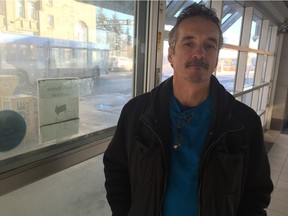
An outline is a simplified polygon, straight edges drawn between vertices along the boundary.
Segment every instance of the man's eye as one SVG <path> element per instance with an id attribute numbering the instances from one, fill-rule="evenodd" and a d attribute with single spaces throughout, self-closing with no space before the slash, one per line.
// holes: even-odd
<path id="1" fill-rule="evenodd" d="M 206 48 L 211 49 L 215 49 L 215 46 L 210 44 L 208 44 L 207 43 Z"/>
<path id="2" fill-rule="evenodd" d="M 184 46 L 191 47 L 192 45 L 192 43 L 185 43 Z"/>

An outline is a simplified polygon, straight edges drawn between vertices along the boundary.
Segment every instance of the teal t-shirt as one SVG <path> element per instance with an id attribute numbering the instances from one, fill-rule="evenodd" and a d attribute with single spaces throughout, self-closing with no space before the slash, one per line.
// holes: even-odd
<path id="1" fill-rule="evenodd" d="M 212 101 L 210 96 L 200 104 L 195 107 L 183 107 L 173 95 L 170 101 L 170 112 L 172 135 L 172 144 L 169 148 L 171 157 L 170 165 L 170 169 L 168 173 L 168 179 L 167 186 L 163 202 L 163 216 L 199 216 L 198 183 L 198 177 L 199 163 L 203 144 L 204 144 L 212 117 Z"/>

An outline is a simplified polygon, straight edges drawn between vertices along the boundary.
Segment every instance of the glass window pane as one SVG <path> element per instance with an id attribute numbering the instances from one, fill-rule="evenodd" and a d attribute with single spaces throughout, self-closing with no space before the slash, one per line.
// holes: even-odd
<path id="1" fill-rule="evenodd" d="M 243 95 L 242 98 L 242 102 L 246 104 L 247 106 L 251 106 L 252 96 L 252 92 L 250 92 L 248 93 Z"/>
<path id="2" fill-rule="evenodd" d="M 254 82 L 255 69 L 256 65 L 257 55 L 256 53 L 248 53 L 247 64 L 246 66 L 245 77 L 244 90 L 253 86 Z"/>
<path id="3" fill-rule="evenodd" d="M 36 19 L 36 3 L 34 2 L 29 2 L 27 3 L 28 5 L 28 18 L 31 19 Z"/>
<path id="4" fill-rule="evenodd" d="M 251 28 L 250 38 L 249 47 L 251 48 L 258 49 L 259 45 L 261 30 L 262 20 L 258 18 L 258 17 L 254 15 L 253 18 Z"/>
<path id="5" fill-rule="evenodd" d="M 29 4 L 30 10 L 36 10 L 39 15 L 39 26 L 37 31 L 26 32 L 25 25 L 21 34 L 11 27 L 11 31 L 7 32 L 4 28 L 0 30 L 0 56 L 1 80 L 9 87 L 9 91 L 0 91 L 0 109 L 10 109 L 21 113 L 27 122 L 27 133 L 21 144 L 16 148 L 8 152 L 0 152 L 0 160 L 55 144 L 112 127 L 116 125 L 122 107 L 132 96 L 134 32 L 134 1 L 125 2 L 127 11 L 120 10 L 121 3 L 116 3 L 109 9 L 104 1 L 101 8 L 90 3 L 82 3 L 78 1 L 50 1 L 46 0 L 38 9 L 33 3 Z M 43 138 L 44 130 L 49 125 L 40 120 L 40 115 L 45 108 L 51 111 L 50 134 L 56 133 L 54 137 Z M 10 14 L 14 11 L 22 12 L 24 7 L 23 0 L 17 0 L 17 4 L 8 4 L 6 9 Z M 39 104 L 40 98 L 46 97 L 51 93 L 49 107 Z M 66 100 L 65 96 L 71 93 L 66 89 L 73 89 L 76 99 Z M 54 80 L 47 82 L 46 86 L 41 85 L 37 86 L 37 80 Z M 76 82 L 63 82 L 75 77 Z M 60 83 L 58 79 L 65 80 Z"/>
<path id="6" fill-rule="evenodd" d="M 164 41 L 163 52 L 163 58 L 162 75 L 162 81 L 166 80 L 168 78 L 173 75 L 173 69 L 170 64 L 168 60 L 168 46 L 169 48 L 168 41 L 166 40 Z"/>
<path id="7" fill-rule="evenodd" d="M 47 5 L 52 6 L 53 4 L 53 0 L 46 0 L 47 4 Z"/>
<path id="8" fill-rule="evenodd" d="M 236 70 L 237 68 L 238 52 L 237 50 L 225 49 L 221 49 L 219 53 L 218 66 L 217 64 L 216 76 L 220 82 L 226 89 L 228 91 L 232 92 L 234 91 L 235 79 Z"/>
<path id="9" fill-rule="evenodd" d="M 52 15 L 47 15 L 47 27 L 50 28 L 54 28 L 54 16 Z"/>
<path id="10" fill-rule="evenodd" d="M 222 16 L 222 26 L 221 28 L 223 33 L 224 43 L 229 44 L 235 45 L 239 45 L 240 43 L 241 30 L 243 17 L 244 8 L 241 5 L 234 1 L 224 1 Z"/>
<path id="11" fill-rule="evenodd" d="M 180 12 L 185 8 L 194 2 L 195 2 L 199 3 L 201 0 L 192 0 L 182 1 L 166 0 L 166 6 L 165 25 L 165 30 L 170 31 L 176 23 L 176 20 Z M 203 0 L 201 1 L 205 3 L 206 6 L 209 6 L 209 0 Z"/>
<path id="12" fill-rule="evenodd" d="M 15 7 L 16 11 L 16 16 L 19 17 L 24 17 L 24 0 L 16 0 L 16 9 Z"/>

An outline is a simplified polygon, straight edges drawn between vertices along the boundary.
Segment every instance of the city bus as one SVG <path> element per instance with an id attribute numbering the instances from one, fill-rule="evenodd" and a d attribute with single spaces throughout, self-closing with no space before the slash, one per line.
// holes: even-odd
<path id="1" fill-rule="evenodd" d="M 16 75 L 19 77 L 19 83 L 27 85 L 35 83 L 38 79 L 45 78 L 76 77 L 81 79 L 86 78 L 91 78 L 96 79 L 103 73 L 107 73 L 108 69 L 109 49 L 108 45 L 88 42 L 83 42 L 68 40 L 48 38 L 36 36 L 5 33 L 0 33 L 0 64 L 1 74 Z"/>

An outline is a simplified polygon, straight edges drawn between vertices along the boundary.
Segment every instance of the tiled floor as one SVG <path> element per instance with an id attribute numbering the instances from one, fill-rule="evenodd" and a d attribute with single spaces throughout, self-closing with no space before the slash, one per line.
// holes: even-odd
<path id="1" fill-rule="evenodd" d="M 111 212 L 105 197 L 106 193 L 104 187 L 104 177 L 103 170 L 102 155 L 100 155 L 63 171 L 26 186 L 3 196 L 0 196 L 0 216 L 111 216 Z"/>
<path id="2" fill-rule="evenodd" d="M 274 131 L 270 130 L 265 133 L 265 140 L 269 142 L 273 142 L 274 144 L 268 154 L 269 160 L 270 162 L 272 179 L 274 184 L 274 190 L 272 194 L 272 199 L 267 211 L 269 216 L 288 216 L 288 135 L 282 134 L 278 131 Z"/>
<path id="3" fill-rule="evenodd" d="M 96 216 L 107 216 L 112 214 L 105 197 L 104 182 L 102 155 L 94 158 L 39 181 L 0 197 L 0 215 L 7 216 Z M 279 131 L 267 131 L 265 134 L 265 140 L 274 143 L 268 154 L 271 166 L 272 177 L 275 187 L 272 197 L 271 203 L 267 211 L 269 216 L 288 216 L 288 135 L 281 134 Z"/>

